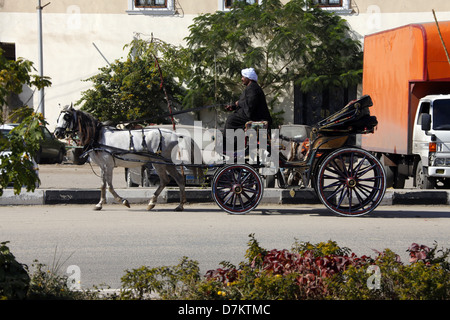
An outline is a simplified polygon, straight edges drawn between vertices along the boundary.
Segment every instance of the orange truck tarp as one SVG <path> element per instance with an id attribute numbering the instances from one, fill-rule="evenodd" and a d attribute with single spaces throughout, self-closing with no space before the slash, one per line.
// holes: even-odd
<path id="1" fill-rule="evenodd" d="M 403 154 L 411 154 L 412 129 L 416 110 L 418 105 L 419 99 L 428 94 L 445 94 L 450 93 L 450 64 L 447 59 L 444 48 L 439 35 L 437 25 L 434 23 L 412 24 L 366 36 L 364 42 L 363 93 L 371 96 L 374 104 L 370 112 L 378 118 L 378 127 L 374 134 L 362 135 L 362 147 L 368 150 L 386 153 Z M 447 50 L 450 50 L 450 21 L 439 22 L 439 27 Z"/>

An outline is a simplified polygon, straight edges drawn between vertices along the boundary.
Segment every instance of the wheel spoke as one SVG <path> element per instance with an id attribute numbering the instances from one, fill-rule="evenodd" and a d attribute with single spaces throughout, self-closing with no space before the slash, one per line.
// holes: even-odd
<path id="1" fill-rule="evenodd" d="M 234 193 L 233 192 L 229 192 L 224 198 L 223 196 L 223 202 L 226 203 L 234 196 Z"/>
<path id="2" fill-rule="evenodd" d="M 322 188 L 327 189 L 340 186 L 342 185 L 343 187 L 344 183 L 341 181 L 336 181 L 336 182 L 326 185 Z"/>
<path id="3" fill-rule="evenodd" d="M 347 188 L 343 187 L 341 193 L 339 197 L 339 200 L 336 207 L 339 208 L 341 207 L 343 199 L 344 200 L 346 196 L 346 195 L 348 192 Z"/>
<path id="4" fill-rule="evenodd" d="M 334 198 L 338 193 L 343 191 L 345 187 L 342 185 L 340 186 L 338 186 L 332 193 L 327 196 L 327 200 L 329 200 L 334 199 Z"/>
<path id="5" fill-rule="evenodd" d="M 340 167 L 339 169 L 339 165 L 334 162 L 336 161 L 334 161 L 329 164 L 336 170 L 332 170 L 329 166 L 327 169 L 329 169 L 327 170 L 338 175 L 345 179 L 346 179 L 348 175 L 347 176 L 346 171 L 345 164 L 342 162 L 344 169 L 344 173 L 343 171 Z"/>

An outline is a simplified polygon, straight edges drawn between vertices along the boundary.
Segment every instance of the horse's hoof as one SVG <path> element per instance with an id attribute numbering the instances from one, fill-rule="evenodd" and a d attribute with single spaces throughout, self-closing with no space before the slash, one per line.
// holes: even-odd
<path id="1" fill-rule="evenodd" d="M 150 204 L 147 206 L 147 210 L 149 211 L 152 210 L 155 206 L 155 204 Z"/>
<path id="2" fill-rule="evenodd" d="M 95 211 L 99 211 L 102 210 L 102 207 L 100 206 L 96 206 L 92 209 Z"/>
<path id="3" fill-rule="evenodd" d="M 178 206 L 180 207 L 176 207 L 175 210 L 175 211 L 179 211 L 177 212 L 182 211 L 185 210 L 183 209 L 185 208 Z"/>
<path id="4" fill-rule="evenodd" d="M 122 204 L 127 207 L 130 208 L 130 204 L 129 204 L 128 200 L 124 199 L 126 200 L 123 200 Z"/>

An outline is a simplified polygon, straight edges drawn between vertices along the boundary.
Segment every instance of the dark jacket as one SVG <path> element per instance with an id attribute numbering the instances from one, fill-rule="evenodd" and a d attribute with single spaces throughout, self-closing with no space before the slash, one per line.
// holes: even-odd
<path id="1" fill-rule="evenodd" d="M 268 108 L 265 95 L 262 89 L 257 82 L 251 81 L 246 87 L 240 97 L 238 102 L 237 113 L 246 118 L 250 121 L 268 121 L 270 127 L 272 120 Z"/>

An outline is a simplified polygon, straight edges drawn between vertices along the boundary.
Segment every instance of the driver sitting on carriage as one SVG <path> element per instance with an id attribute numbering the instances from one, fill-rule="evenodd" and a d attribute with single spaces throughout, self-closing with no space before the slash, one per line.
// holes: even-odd
<path id="1" fill-rule="evenodd" d="M 253 68 L 248 68 L 241 71 L 242 78 L 241 79 L 245 88 L 238 101 L 235 102 L 235 105 L 227 105 L 226 108 L 229 111 L 234 111 L 227 119 L 224 129 L 224 144 L 226 147 L 227 135 L 227 129 L 233 129 L 231 130 L 242 129 L 247 130 L 252 128 L 257 130 L 261 128 L 266 129 L 269 137 L 270 128 L 272 124 L 272 119 L 267 104 L 265 95 L 262 89 L 257 82 L 258 76 Z M 228 138 L 234 140 L 234 135 Z M 232 144 L 235 145 L 233 140 Z"/>

